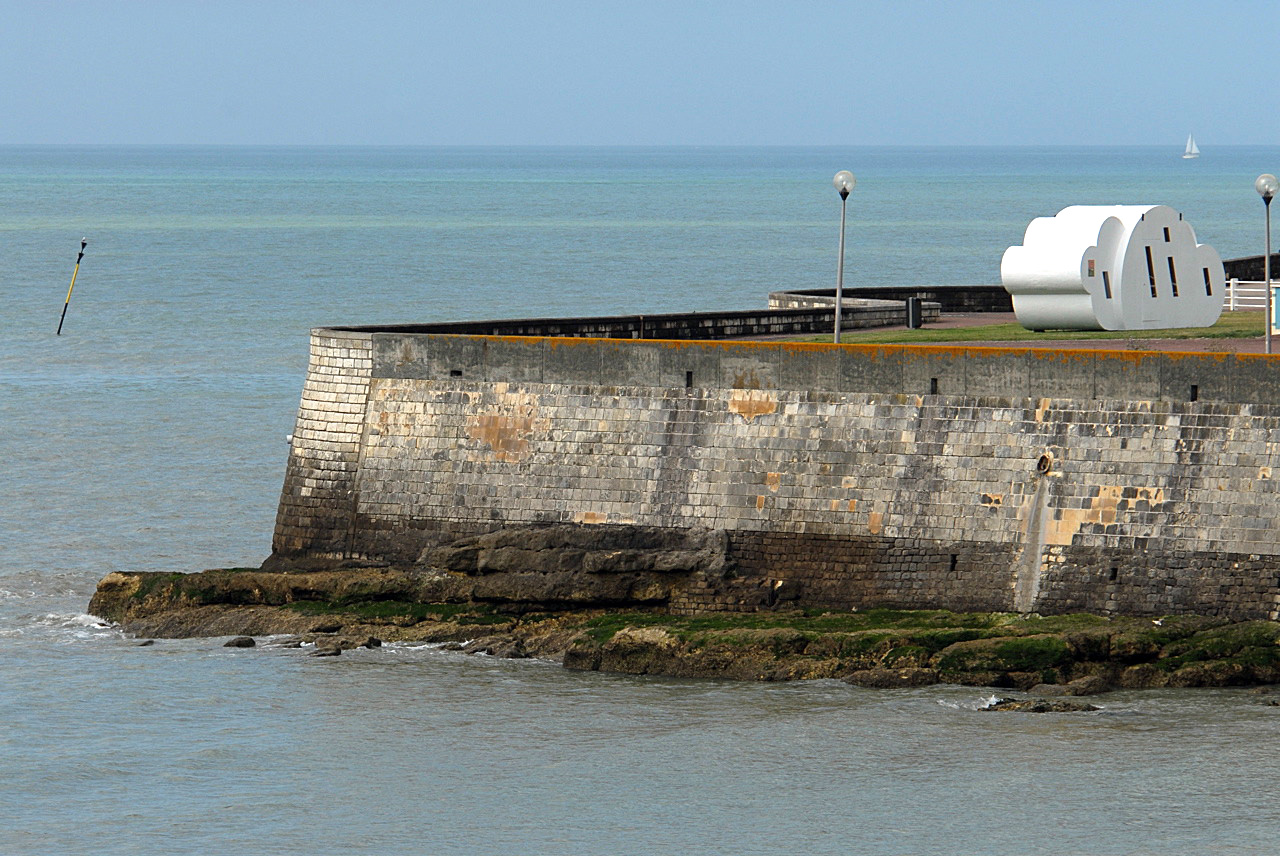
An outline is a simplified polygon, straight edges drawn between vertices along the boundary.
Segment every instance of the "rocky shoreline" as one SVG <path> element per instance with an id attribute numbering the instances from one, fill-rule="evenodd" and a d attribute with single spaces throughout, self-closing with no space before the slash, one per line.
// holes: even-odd
<path id="1" fill-rule="evenodd" d="M 1280 623 L 1183 615 L 1158 618 L 1076 615 L 1051 616 L 881 609 L 843 612 L 773 609 L 684 616 L 667 614 L 660 602 L 619 596 L 607 607 L 589 598 L 476 599 L 466 590 L 466 575 L 387 567 L 321 570 L 222 569 L 193 574 L 111 573 L 101 581 L 88 611 L 119 623 L 125 632 L 139 638 L 286 636 L 289 643 L 315 643 L 317 651 L 334 652 L 384 641 L 447 644 L 469 652 L 553 660 L 570 669 L 681 677 L 768 681 L 834 678 L 868 688 L 916 687 L 940 683 L 1029 690 L 1043 697 L 1092 695 L 1115 688 L 1250 686 L 1280 684 Z"/>

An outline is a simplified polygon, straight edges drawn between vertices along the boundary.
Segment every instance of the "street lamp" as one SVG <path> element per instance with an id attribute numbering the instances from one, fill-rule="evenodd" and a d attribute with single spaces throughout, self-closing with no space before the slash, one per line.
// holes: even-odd
<path id="1" fill-rule="evenodd" d="M 1280 181 L 1273 174 L 1262 174 L 1255 180 L 1255 189 L 1262 198 L 1266 211 L 1266 235 L 1264 265 L 1265 295 L 1265 354 L 1272 354 L 1271 332 L 1273 317 L 1270 264 L 1271 254 L 1270 203 L 1280 189 Z"/>
<path id="2" fill-rule="evenodd" d="M 834 343 L 839 345 L 841 324 L 844 257 L 846 209 L 847 198 L 856 184 L 856 180 L 853 174 L 846 170 L 841 170 L 833 177 L 833 183 L 841 198 L 841 215 L 838 256 L 838 267 L 835 297 L 834 330 Z"/>

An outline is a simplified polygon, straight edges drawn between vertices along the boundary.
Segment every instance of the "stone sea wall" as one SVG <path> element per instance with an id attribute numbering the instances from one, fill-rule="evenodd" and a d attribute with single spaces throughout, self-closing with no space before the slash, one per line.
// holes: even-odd
<path id="1" fill-rule="evenodd" d="M 691 578 L 666 604 L 673 612 L 748 609 L 785 603 L 841 609 L 882 606 L 1037 612 L 1199 613 L 1241 618 L 1276 618 L 1280 591 L 1279 483 L 1272 473 L 1280 450 L 1280 363 L 1258 356 L 965 348 L 646 341 L 445 335 L 382 329 L 313 330 L 311 356 L 279 511 L 274 546 L 278 559 L 416 562 L 424 551 L 509 527 L 618 525 L 724 531 L 726 579 Z"/>

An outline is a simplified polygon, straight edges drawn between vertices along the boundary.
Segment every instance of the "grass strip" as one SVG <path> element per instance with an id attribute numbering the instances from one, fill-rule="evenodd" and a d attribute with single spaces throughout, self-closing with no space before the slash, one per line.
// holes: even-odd
<path id="1" fill-rule="evenodd" d="M 1038 342 L 1061 341 L 1171 339 L 1234 339 L 1262 337 L 1264 333 L 1263 313 L 1238 311 L 1223 314 L 1212 327 L 1153 330 L 1093 331 L 1030 331 L 1016 322 L 943 329 L 925 327 L 914 330 L 900 330 L 842 331 L 841 340 L 843 344 L 940 344 L 962 342 Z M 823 343 L 832 341 L 829 334 L 793 338 L 788 341 Z"/>

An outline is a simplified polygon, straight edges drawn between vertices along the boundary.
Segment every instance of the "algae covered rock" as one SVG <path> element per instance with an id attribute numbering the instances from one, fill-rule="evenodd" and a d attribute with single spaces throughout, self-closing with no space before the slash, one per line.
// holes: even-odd
<path id="1" fill-rule="evenodd" d="M 939 672 L 933 669 L 914 667 L 858 670 L 844 677 L 845 682 L 855 686 L 877 689 L 889 689 L 927 686 L 939 683 Z"/>
<path id="2" fill-rule="evenodd" d="M 621 541 L 586 544 L 584 530 L 543 528 L 476 539 L 426 554 L 431 563 L 408 567 L 380 566 L 211 570 L 201 573 L 111 573 L 102 579 L 89 611 L 120 623 L 124 632 L 149 637 L 291 635 L 341 650 L 369 644 L 371 638 L 399 642 L 471 642 L 466 650 L 513 658 L 536 657 L 561 661 L 566 668 L 681 677 L 763 681 L 840 678 L 852 685 L 885 689 L 940 683 L 1031 689 L 1061 697 L 1095 694 L 1113 688 L 1232 686 L 1280 682 L 1280 623 L 1191 616 L 1142 617 L 949 612 L 941 610 L 857 609 L 804 610 L 738 600 L 736 609 L 697 614 L 671 614 L 668 599 L 685 585 L 713 585 L 712 576 L 725 573 L 723 533 L 699 532 L 658 545 L 641 529 L 613 532 Z M 731 584 L 727 575 L 713 584 Z"/>
<path id="3" fill-rule="evenodd" d="M 932 663 L 946 681 L 958 676 L 977 673 L 1009 675 L 1019 673 L 1032 677 L 1068 663 L 1072 660 L 1070 648 L 1064 639 L 1057 635 L 1039 634 L 1035 635 L 990 638 L 959 642 L 947 647 L 934 656 Z"/>

